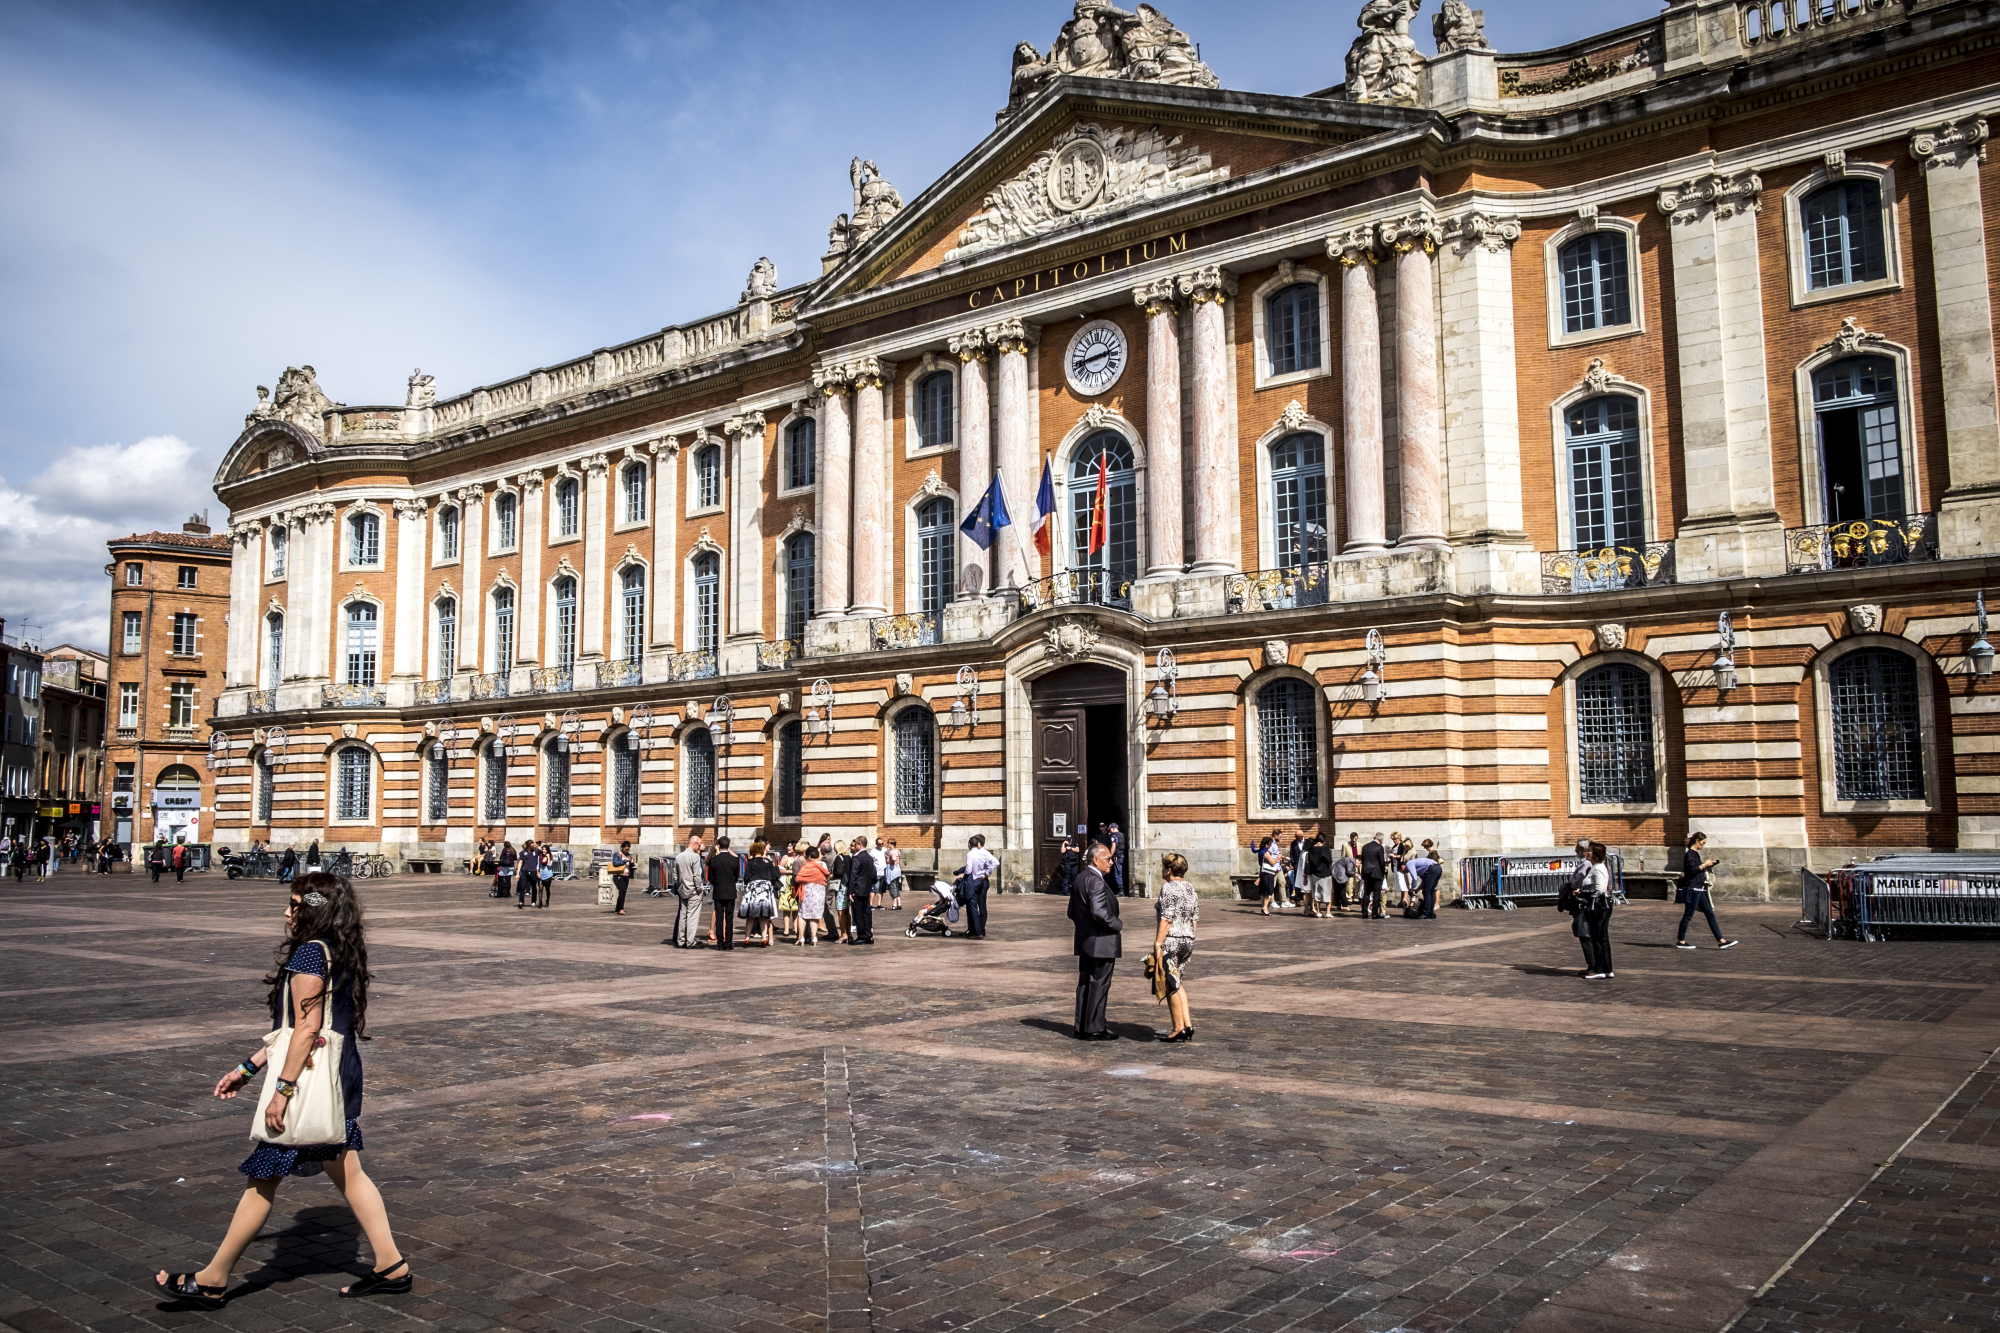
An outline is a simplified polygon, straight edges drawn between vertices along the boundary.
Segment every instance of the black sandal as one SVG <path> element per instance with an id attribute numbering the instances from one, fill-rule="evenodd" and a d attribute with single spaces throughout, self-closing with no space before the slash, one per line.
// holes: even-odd
<path id="1" fill-rule="evenodd" d="M 388 1270 L 376 1270 L 340 1292 L 341 1297 L 357 1297 L 375 1294 L 410 1294 L 414 1280 L 407 1259 L 401 1259 Z M 398 1268 L 405 1270 L 400 1278 L 389 1278 L 385 1274 L 395 1272 Z"/>
<path id="2" fill-rule="evenodd" d="M 192 1302 L 208 1309 L 221 1309 L 225 1304 L 227 1284 L 217 1287 L 203 1286 L 196 1281 L 196 1272 L 170 1274 L 163 1283 L 157 1275 L 153 1281 L 155 1291 L 173 1298 Z"/>

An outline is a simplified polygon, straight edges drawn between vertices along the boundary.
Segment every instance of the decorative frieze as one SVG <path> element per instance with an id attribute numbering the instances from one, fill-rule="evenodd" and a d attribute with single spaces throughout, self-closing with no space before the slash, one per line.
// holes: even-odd
<path id="1" fill-rule="evenodd" d="M 1445 221 L 1441 228 L 1444 238 L 1456 245 L 1461 255 L 1475 248 L 1481 248 L 1492 254 L 1504 253 L 1521 236 L 1522 228 L 1519 220 L 1478 211 L 1473 211 Z M 1331 254 L 1332 243 L 1330 239 L 1328 248 Z"/>

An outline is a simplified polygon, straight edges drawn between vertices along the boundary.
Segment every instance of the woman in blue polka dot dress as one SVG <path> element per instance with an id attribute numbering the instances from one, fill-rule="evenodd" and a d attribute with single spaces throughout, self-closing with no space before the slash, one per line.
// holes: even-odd
<path id="1" fill-rule="evenodd" d="M 321 1008 L 331 994 L 330 1028 L 344 1037 L 341 1067 L 346 1123 L 345 1143 L 319 1146 L 290 1146 L 253 1139 L 254 1149 L 238 1170 L 249 1179 L 227 1234 L 207 1267 L 188 1273 L 158 1272 L 154 1283 L 162 1292 L 212 1309 L 223 1305 L 231 1269 L 268 1219 L 278 1185 L 285 1177 L 327 1174 L 349 1203 L 369 1241 L 376 1262 L 370 1274 L 340 1291 L 343 1297 L 410 1292 L 412 1275 L 396 1244 L 381 1195 L 360 1164 L 363 1075 L 358 1043 L 366 1038 L 366 1007 L 369 976 L 361 909 L 346 879 L 313 871 L 292 883 L 285 940 L 277 955 L 278 969 L 268 980 L 273 1026 L 292 1021 L 295 1035 L 287 1048 L 260 1049 L 217 1081 L 213 1095 L 228 1101 L 263 1072 L 268 1059 L 280 1060 L 279 1093 L 266 1109 L 264 1124 L 274 1136 L 282 1132 L 289 1105 L 288 1087 L 298 1079 L 321 1026 Z"/>

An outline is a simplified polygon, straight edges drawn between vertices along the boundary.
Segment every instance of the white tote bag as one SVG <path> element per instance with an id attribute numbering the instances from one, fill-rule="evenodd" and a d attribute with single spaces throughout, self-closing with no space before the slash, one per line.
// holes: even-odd
<path id="1" fill-rule="evenodd" d="M 265 1079 L 253 1124 L 252 1140 L 292 1147 L 345 1144 L 346 1140 L 345 1096 L 341 1068 L 345 1039 L 329 1025 L 334 983 L 330 950 L 320 942 L 329 964 L 320 1010 L 322 1044 L 310 1053 L 298 1079 L 298 1090 L 290 1100 L 283 1132 L 272 1135 L 264 1119 L 273 1096 L 294 1031 L 287 1004 L 284 1011 L 287 1022 L 264 1037 L 267 1059 Z"/>

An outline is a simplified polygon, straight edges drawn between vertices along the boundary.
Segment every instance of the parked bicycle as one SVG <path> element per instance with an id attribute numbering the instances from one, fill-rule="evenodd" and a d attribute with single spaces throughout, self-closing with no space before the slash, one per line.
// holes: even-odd
<path id="1" fill-rule="evenodd" d="M 394 863 L 387 856 L 377 853 L 364 853 L 354 860 L 353 877 L 358 878 L 385 878 L 394 873 Z"/>

